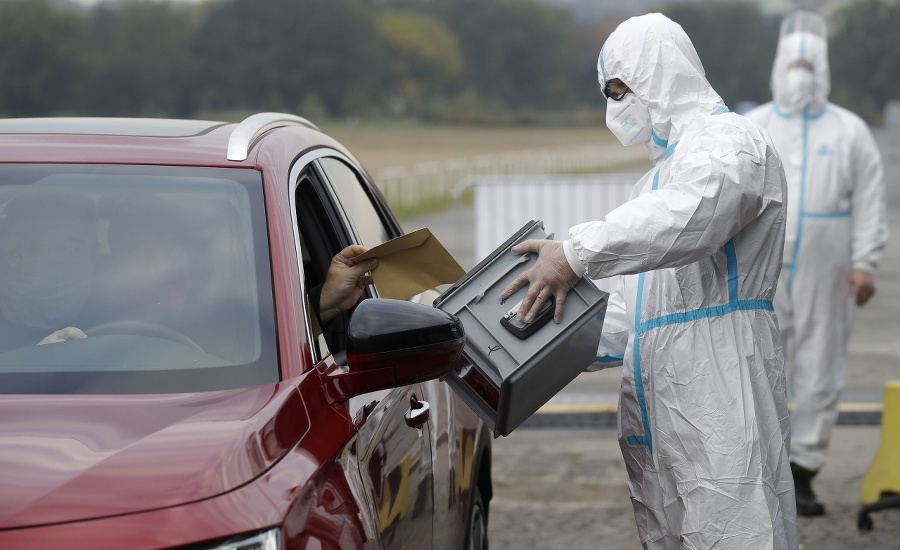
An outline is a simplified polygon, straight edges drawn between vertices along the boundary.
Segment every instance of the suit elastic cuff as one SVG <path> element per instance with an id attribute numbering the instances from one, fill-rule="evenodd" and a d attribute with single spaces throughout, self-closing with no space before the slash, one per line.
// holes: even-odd
<path id="1" fill-rule="evenodd" d="M 563 248 L 567 261 L 573 272 L 580 276 L 584 276 L 586 273 L 585 265 L 583 264 L 575 251 L 573 246 L 570 240 L 565 240 L 563 243 Z"/>

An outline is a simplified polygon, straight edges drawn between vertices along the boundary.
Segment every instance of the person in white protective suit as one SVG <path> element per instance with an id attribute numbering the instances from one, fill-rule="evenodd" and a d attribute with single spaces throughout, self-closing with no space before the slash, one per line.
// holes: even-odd
<path id="1" fill-rule="evenodd" d="M 876 143 L 866 124 L 857 115 L 827 101 L 830 83 L 824 20 L 811 12 L 799 12 L 784 19 L 771 77 L 773 100 L 749 112 L 747 116 L 768 131 L 784 163 L 788 186 L 788 211 L 783 263 L 775 304 L 787 357 L 792 412 L 791 465 L 795 480 L 798 514 L 806 516 L 824 515 L 825 509 L 812 490 L 811 479 L 824 465 L 832 430 L 837 418 L 839 396 L 843 386 L 854 307 L 851 300 L 861 307 L 875 292 L 873 277 L 888 237 L 882 163 Z"/>
<path id="2" fill-rule="evenodd" d="M 582 274 L 597 279 L 624 274 L 608 304 L 595 368 L 624 364 L 618 416 L 619 441 L 627 468 L 635 518 L 643 547 L 657 549 L 695 548 L 796 549 L 798 544 L 794 490 L 789 465 L 789 421 L 782 350 L 773 305 L 784 239 L 786 185 L 779 157 L 764 132 L 745 117 L 730 112 L 709 83 L 691 41 L 680 26 L 659 13 L 625 20 L 609 37 L 600 51 L 597 73 L 607 99 L 607 125 L 624 145 L 645 143 L 656 165 L 636 183 L 630 200 L 600 220 L 573 226 L 566 241 L 532 240 L 517 244 L 516 253 L 539 253 L 535 264 L 501 291 L 501 299 L 528 285 L 518 316 L 528 322 L 551 295 L 556 299 L 555 321 L 563 320 L 565 295 Z"/>

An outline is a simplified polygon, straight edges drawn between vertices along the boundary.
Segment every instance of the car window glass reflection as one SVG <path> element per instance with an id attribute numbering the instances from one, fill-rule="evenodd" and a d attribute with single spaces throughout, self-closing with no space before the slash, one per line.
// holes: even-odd
<path id="1" fill-rule="evenodd" d="M 215 178 L 129 174 L 35 173 L 26 178 L 27 184 L 0 186 L 0 372 L 127 372 L 185 370 L 250 365 L 260 361 L 264 352 L 263 338 L 273 338 L 270 277 L 259 277 L 260 266 L 268 270 L 267 252 L 258 263 L 259 244 L 265 245 L 264 223 L 254 231 L 253 209 L 262 210 L 262 204 L 253 206 L 246 187 L 238 182 Z M 277 365 L 268 369 L 268 377 L 277 379 Z"/>
<path id="2" fill-rule="evenodd" d="M 355 172 L 348 166 L 338 159 L 327 157 L 321 159 L 325 172 L 348 218 L 354 225 L 361 244 L 369 248 L 382 244 L 391 238 L 381 218 Z"/>
<path id="3" fill-rule="evenodd" d="M 154 194 L 141 191 L 131 192 L 119 190 L 100 197 L 101 216 L 107 222 L 106 231 L 109 255 L 105 264 L 106 286 L 98 293 L 107 299 L 108 315 L 123 318 L 141 319 L 149 322 L 178 323 L 194 284 L 192 267 L 190 263 L 192 246 L 189 242 L 184 213 L 176 210 L 176 205 Z"/>
<path id="4" fill-rule="evenodd" d="M 0 346 L 14 345 L 16 341 L 41 342 L 58 331 L 68 328 L 82 311 L 90 296 L 96 262 L 95 205 L 89 198 L 73 193 L 61 192 L 50 195 L 23 193 L 5 202 L 0 220 L 0 334 Z M 84 337 L 83 333 L 72 337 Z"/>

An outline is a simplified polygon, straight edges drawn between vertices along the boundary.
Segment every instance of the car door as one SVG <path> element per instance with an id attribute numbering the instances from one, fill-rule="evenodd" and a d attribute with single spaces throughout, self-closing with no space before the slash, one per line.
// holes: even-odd
<path id="1" fill-rule="evenodd" d="M 358 477 L 372 521 L 385 548 L 430 547 L 432 542 L 433 495 L 431 442 L 422 385 L 409 386 L 366 394 L 350 400 L 346 405 L 358 428 L 353 454 L 358 458 Z M 296 182 L 295 202 L 305 283 L 308 289 L 322 283 L 331 257 L 348 244 L 357 243 L 370 248 L 401 234 L 399 226 L 348 159 L 336 151 L 320 150 L 299 159 Z M 321 363 L 345 363 L 345 344 L 341 334 L 334 334 L 333 327 L 311 327 L 314 346 L 313 355 Z M 339 319 L 332 323 L 344 328 L 349 319 Z M 366 297 L 376 297 L 375 289 L 366 290 Z M 406 423 L 407 414 L 412 418 L 412 427 Z"/>

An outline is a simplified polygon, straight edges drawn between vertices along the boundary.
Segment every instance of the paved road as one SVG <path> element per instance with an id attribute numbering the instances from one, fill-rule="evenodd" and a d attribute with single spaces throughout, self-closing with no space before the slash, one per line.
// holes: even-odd
<path id="1" fill-rule="evenodd" d="M 620 368 L 581 375 L 526 424 L 506 438 L 495 440 L 493 475 L 496 490 L 492 508 L 490 536 L 492 550 L 578 548 L 639 549 L 626 483 L 626 477 L 613 422 L 621 372 Z M 880 405 L 885 381 L 900 379 L 900 320 L 896 314 L 900 309 L 900 134 L 877 133 L 886 167 L 890 221 L 893 235 L 877 278 L 878 294 L 871 304 L 859 312 L 853 332 L 847 386 L 843 394 L 841 424 L 836 430 L 826 466 L 815 484 L 829 510 L 826 518 L 800 519 L 801 536 L 804 549 L 900 549 L 900 509 L 874 513 L 875 529 L 870 533 L 858 533 L 856 523 L 861 483 L 880 442 Z M 466 270 L 474 266 L 473 208 L 459 203 L 444 212 L 402 222 L 406 230 L 429 227 Z"/>
<path id="2" fill-rule="evenodd" d="M 492 550 L 554 549 L 640 549 L 629 499 L 625 471 L 614 428 L 571 429 L 553 428 L 549 429 L 518 429 L 506 438 L 495 440 L 493 474 L 495 497 L 492 502 L 489 537 Z M 828 505 L 828 515 L 823 518 L 800 518 L 802 549 L 811 550 L 900 549 L 900 510 L 881 511 L 872 515 L 875 525 L 873 531 L 861 533 L 855 528 L 860 482 L 878 445 L 880 429 L 876 426 L 842 426 L 837 428 L 834 439 L 842 444 L 833 446 L 828 465 L 817 481 L 817 490 Z"/>

